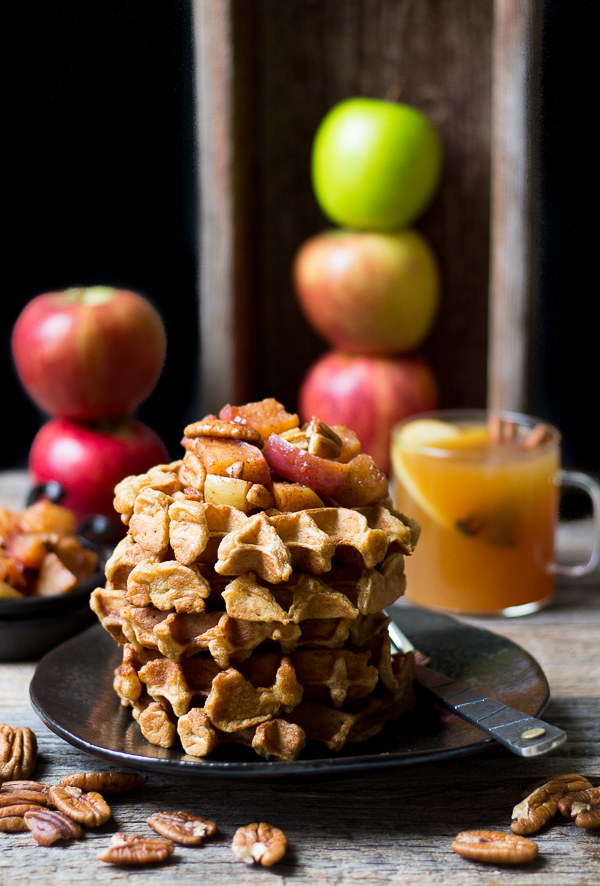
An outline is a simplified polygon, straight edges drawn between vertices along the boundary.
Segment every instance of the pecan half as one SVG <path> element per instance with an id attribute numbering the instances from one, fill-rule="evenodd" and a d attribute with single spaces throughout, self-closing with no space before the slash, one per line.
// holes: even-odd
<path id="1" fill-rule="evenodd" d="M 185 845 L 201 845 L 203 838 L 212 836 L 218 828 L 214 822 L 191 813 L 183 811 L 171 811 L 155 813 L 147 819 L 148 825 L 159 834 L 176 842 Z"/>
<path id="2" fill-rule="evenodd" d="M 190 438 L 194 438 L 202 436 L 206 436 L 245 441 L 259 447 L 263 446 L 263 439 L 261 434 L 251 426 L 212 417 L 201 420 L 191 424 L 185 427 L 184 432 L 185 437 Z"/>
<path id="3" fill-rule="evenodd" d="M 19 803 L 14 805 L 6 806 L 0 808 L 0 832 L 12 832 L 12 833 L 25 831 L 28 829 L 25 823 L 24 818 L 25 813 L 31 810 L 38 810 L 41 808 L 36 804 Z"/>
<path id="4" fill-rule="evenodd" d="M 536 843 L 523 837 L 496 831 L 474 830 L 459 833 L 452 844 L 451 849 L 458 854 L 467 859 L 498 864 L 517 864 L 527 862 L 536 857 L 538 848 Z"/>
<path id="5" fill-rule="evenodd" d="M 105 850 L 97 855 L 98 859 L 109 864 L 138 865 L 160 862 L 166 859 L 174 850 L 174 843 L 170 839 L 146 837 L 140 834 L 127 835 L 117 832 L 112 838 L 110 846 Z"/>
<path id="6" fill-rule="evenodd" d="M 595 829 L 600 828 L 600 786 L 590 788 L 566 794 L 559 802 L 559 809 L 564 816 L 574 819 L 575 823 L 578 827 Z"/>
<path id="7" fill-rule="evenodd" d="M 12 780 L 6 782 L 0 786 L 0 793 L 5 792 L 13 793 L 22 790 L 44 794 L 47 797 L 51 786 L 36 781 L 26 780 Z"/>
<path id="8" fill-rule="evenodd" d="M 0 782 L 16 779 L 28 779 L 32 774 L 35 768 L 37 753 L 37 742 L 36 737 L 32 730 L 27 727 L 18 728 L 5 724 L 0 724 Z"/>
<path id="9" fill-rule="evenodd" d="M 340 437 L 333 429 L 317 418 L 313 416 L 312 420 L 305 429 L 305 433 L 308 440 L 308 449 L 309 453 L 328 459 L 338 459 L 341 453 L 342 441 Z"/>
<path id="10" fill-rule="evenodd" d="M 514 807 L 512 814 L 513 821 L 510 827 L 514 834 L 525 835 L 532 834 L 540 830 L 557 812 L 560 799 L 569 793 L 586 789 L 592 787 L 588 780 L 582 776 L 575 774 L 557 776 L 535 788 L 529 795 Z"/>
<path id="11" fill-rule="evenodd" d="M 80 838 L 83 834 L 82 828 L 73 819 L 59 811 L 44 809 L 34 809 L 26 812 L 24 816 L 25 825 L 31 832 L 33 837 L 39 845 L 47 846 L 59 839 L 67 839 Z"/>
<path id="12" fill-rule="evenodd" d="M 81 772 L 66 776 L 61 779 L 60 784 L 64 786 L 76 787 L 85 792 L 98 792 L 102 794 L 115 794 L 124 793 L 141 787 L 148 781 L 148 777 L 133 772 L 117 771 L 115 772 Z"/>
<path id="13" fill-rule="evenodd" d="M 270 866 L 281 860 L 285 854 L 287 847 L 287 839 L 281 830 L 266 823 L 252 823 L 237 830 L 232 841 L 232 850 L 236 858 L 248 864 L 258 863 L 264 866 Z"/>
<path id="14" fill-rule="evenodd" d="M 58 785 L 51 788 L 49 793 L 51 800 L 57 809 L 77 822 L 88 827 L 97 827 L 108 821 L 111 816 L 111 810 L 101 795 L 95 791 L 84 793 L 80 788 L 63 785 Z"/>
<path id="15" fill-rule="evenodd" d="M 45 807 L 51 804 L 47 793 L 43 791 L 19 789 L 13 789 L 8 791 L 0 790 L 0 808 L 2 808 L 20 803 L 28 803 Z"/>

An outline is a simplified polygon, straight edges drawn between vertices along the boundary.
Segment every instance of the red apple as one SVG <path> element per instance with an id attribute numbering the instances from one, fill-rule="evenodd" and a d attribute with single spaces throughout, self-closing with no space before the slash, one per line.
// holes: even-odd
<path id="1" fill-rule="evenodd" d="M 437 383 L 430 368 L 423 358 L 415 354 L 407 355 L 393 359 L 350 355 L 339 352 L 329 352 L 319 359 L 307 373 L 300 390 L 300 414 L 303 421 L 309 421 L 314 414 L 329 425 L 345 425 L 355 431 L 361 442 L 363 451 L 371 455 L 382 471 L 390 473 L 390 431 L 394 424 L 409 415 L 438 408 Z"/>
<path id="2" fill-rule="evenodd" d="M 115 485 L 126 476 L 144 472 L 154 465 L 167 462 L 169 457 L 164 444 L 155 432 L 141 422 L 128 420 L 87 425 L 64 419 L 53 419 L 45 424 L 36 435 L 29 455 L 29 468 L 36 483 L 52 480 L 58 481 L 68 493 L 62 504 L 72 509 L 80 519 L 93 514 L 101 514 L 119 521 L 112 504 Z"/>
<path id="3" fill-rule="evenodd" d="M 267 440 L 264 450 L 264 454 L 268 464 L 275 472 L 285 478 L 309 487 L 319 495 L 336 496 L 344 490 L 349 470 L 348 464 L 322 458 L 312 454 L 290 443 L 283 438 L 275 434 L 271 434 Z"/>
<path id="4" fill-rule="evenodd" d="M 294 261 L 294 282 L 299 303 L 310 323 L 332 346 L 346 352 L 376 355 L 389 355 L 412 350 L 420 345 L 427 335 L 434 320 L 439 298 L 439 273 L 435 257 L 424 237 L 415 230 L 405 230 L 395 234 L 336 231 L 327 231 L 310 239 L 300 249 Z"/>
<path id="5" fill-rule="evenodd" d="M 12 348 L 17 371 L 26 390 L 39 407 L 50 414 L 85 421 L 122 417 L 128 414 L 146 398 L 158 380 L 165 359 L 166 337 L 160 316 L 148 301 L 136 293 L 98 286 L 86 289 L 78 288 L 38 296 L 28 303 L 18 318 L 13 331 Z"/>

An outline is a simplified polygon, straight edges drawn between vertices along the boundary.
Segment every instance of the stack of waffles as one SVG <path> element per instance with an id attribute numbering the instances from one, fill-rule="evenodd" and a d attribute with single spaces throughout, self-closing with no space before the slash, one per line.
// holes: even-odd
<path id="1" fill-rule="evenodd" d="M 268 760 L 295 760 L 310 739 L 336 750 L 376 735 L 384 724 L 413 708 L 414 656 L 391 653 L 384 609 L 405 592 L 404 556 L 412 554 L 418 535 L 418 524 L 390 508 L 385 477 L 361 450 L 354 433 L 341 427 L 330 428 L 315 419 L 304 427 L 274 399 L 225 409 L 185 428 L 185 458 L 122 481 L 116 488 L 114 505 L 129 530 L 106 565 L 106 587 L 93 592 L 91 605 L 103 626 L 123 649 L 123 659 L 115 674 L 115 689 L 149 742 L 165 747 L 180 744 L 188 755 L 205 758 L 220 743 L 246 744 Z"/>

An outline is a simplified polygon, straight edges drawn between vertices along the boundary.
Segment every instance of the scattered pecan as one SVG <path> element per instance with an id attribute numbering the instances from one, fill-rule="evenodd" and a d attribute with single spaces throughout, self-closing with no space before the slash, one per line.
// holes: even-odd
<path id="1" fill-rule="evenodd" d="M 568 793 L 587 789 L 591 787 L 589 781 L 582 776 L 575 774 L 557 776 L 539 786 L 535 787 L 529 795 L 514 807 L 512 814 L 513 821 L 510 828 L 515 834 L 524 835 L 532 834 L 540 830 L 557 812 L 560 799 Z"/>
<path id="2" fill-rule="evenodd" d="M 47 846 L 59 839 L 67 839 L 80 838 L 83 833 L 82 828 L 73 819 L 59 811 L 38 808 L 27 811 L 24 815 L 25 824 L 38 844 L 43 846 Z"/>
<path id="3" fill-rule="evenodd" d="M 11 833 L 26 831 L 27 827 L 24 820 L 25 813 L 31 810 L 38 810 L 41 808 L 36 804 L 19 803 L 14 805 L 2 807 L 0 809 L 0 832 L 13 832 Z"/>
<path id="4" fill-rule="evenodd" d="M 108 821 L 111 816 L 111 810 L 101 795 L 95 791 L 84 793 L 80 788 L 63 785 L 58 785 L 51 788 L 49 794 L 52 801 L 57 809 L 77 822 L 88 827 L 97 827 Z"/>
<path id="5" fill-rule="evenodd" d="M 234 836 L 231 849 L 236 857 L 247 864 L 259 863 L 263 866 L 270 866 L 281 860 L 285 854 L 287 846 L 287 839 L 281 830 L 266 823 L 252 823 L 237 830 Z"/>
<path id="6" fill-rule="evenodd" d="M 60 784 L 64 786 L 76 787 L 85 792 L 98 792 L 102 794 L 115 794 L 124 793 L 142 787 L 148 780 L 148 776 L 143 776 L 138 773 L 121 771 L 114 772 L 79 772 L 62 778 Z"/>
<path id="7" fill-rule="evenodd" d="M 558 805 L 560 811 L 565 817 L 569 817 L 575 820 L 575 823 L 578 827 L 595 829 L 600 828 L 600 787 L 592 787 L 582 790 L 568 793 L 560 800 Z"/>
<path id="8" fill-rule="evenodd" d="M 16 779 L 28 779 L 32 774 L 35 768 L 37 753 L 37 742 L 36 737 L 32 730 L 27 727 L 18 728 L 5 724 L 0 724 L 0 782 Z"/>
<path id="9" fill-rule="evenodd" d="M 0 808 L 2 808 L 20 803 L 28 803 L 44 807 L 51 805 L 49 800 L 48 793 L 42 791 L 13 788 L 14 789 L 0 791 Z"/>
<path id="10" fill-rule="evenodd" d="M 157 812 L 147 819 L 148 825 L 159 834 L 183 845 L 201 845 L 203 838 L 213 836 L 217 829 L 216 824 L 212 821 L 184 811 Z"/>
<path id="11" fill-rule="evenodd" d="M 98 859 L 109 864 L 138 865 L 164 861 L 174 850 L 174 843 L 170 839 L 147 837 L 140 834 L 127 835 L 117 832 L 112 838 L 110 846 L 105 850 L 97 855 Z"/>
<path id="12" fill-rule="evenodd" d="M 252 444 L 259 447 L 263 446 L 263 440 L 262 436 L 259 432 L 249 425 L 245 425 L 237 422 L 232 422 L 215 418 L 207 418 L 191 424 L 185 427 L 184 432 L 185 437 L 192 438 L 203 436 L 217 437 L 227 439 L 241 440 Z"/>
<path id="13" fill-rule="evenodd" d="M 536 843 L 523 837 L 496 831 L 478 830 L 459 832 L 451 846 L 452 850 L 467 859 L 498 864 L 517 864 L 527 862 L 536 857 L 538 848 Z"/>
<path id="14" fill-rule="evenodd" d="M 6 782 L 0 786 L 0 793 L 13 792 L 24 790 L 43 794 L 47 797 L 51 786 L 36 781 L 28 780 L 12 780 Z"/>

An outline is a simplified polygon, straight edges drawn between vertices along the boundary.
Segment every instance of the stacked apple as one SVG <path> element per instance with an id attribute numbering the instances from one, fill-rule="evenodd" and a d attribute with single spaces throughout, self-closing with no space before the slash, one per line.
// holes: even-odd
<path id="1" fill-rule="evenodd" d="M 100 286 L 39 295 L 27 304 L 17 320 L 12 335 L 13 356 L 21 382 L 30 396 L 41 409 L 54 417 L 41 428 L 34 441 L 30 452 L 29 467 L 35 483 L 57 480 L 67 492 L 63 503 L 81 518 L 100 513 L 114 520 L 113 487 L 125 476 L 143 472 L 156 463 L 169 460 L 164 443 L 153 430 L 130 417 L 132 412 L 149 394 L 158 380 L 165 359 L 166 337 L 161 318 L 149 302 L 136 293 Z"/>
<path id="2" fill-rule="evenodd" d="M 328 217 L 346 230 L 328 230 L 308 240 L 300 249 L 294 261 L 294 283 L 300 306 L 313 327 L 333 348 L 310 369 L 301 387 L 299 409 L 305 422 L 317 413 L 326 423 L 347 425 L 357 433 L 363 448 L 387 474 L 390 467 L 389 442 L 391 426 L 408 415 L 437 407 L 437 384 L 429 365 L 415 351 L 430 331 L 437 310 L 440 284 L 437 262 L 429 244 L 419 232 L 407 227 L 424 211 L 433 196 L 440 178 L 442 151 L 437 133 L 424 114 L 405 104 L 362 98 L 346 100 L 333 108 L 318 128 L 313 147 L 312 174 L 314 191 L 321 208 Z"/>

